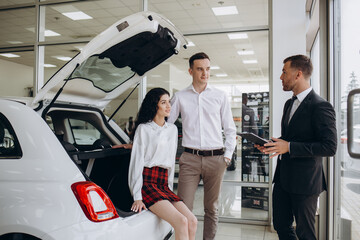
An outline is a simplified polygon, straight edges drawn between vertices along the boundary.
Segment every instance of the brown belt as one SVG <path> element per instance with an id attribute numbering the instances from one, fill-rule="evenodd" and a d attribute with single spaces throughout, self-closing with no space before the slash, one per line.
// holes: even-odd
<path id="1" fill-rule="evenodd" d="M 224 150 L 223 149 L 209 150 L 201 150 L 193 149 L 185 147 L 184 151 L 188 153 L 189 153 L 200 156 L 213 156 L 222 155 L 224 154 Z"/>

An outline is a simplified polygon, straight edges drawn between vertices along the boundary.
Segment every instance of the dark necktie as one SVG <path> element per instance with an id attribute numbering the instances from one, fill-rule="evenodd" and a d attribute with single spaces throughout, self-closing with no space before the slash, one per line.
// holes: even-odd
<path id="1" fill-rule="evenodd" d="M 294 102 L 297 98 L 298 97 L 294 96 L 290 99 L 290 102 L 285 114 L 284 119 L 285 126 L 288 126 L 290 115 L 292 107 Z"/>

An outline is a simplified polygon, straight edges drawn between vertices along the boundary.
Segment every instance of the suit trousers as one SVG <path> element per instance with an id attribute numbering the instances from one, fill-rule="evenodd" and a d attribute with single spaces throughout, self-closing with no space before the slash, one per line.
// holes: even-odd
<path id="1" fill-rule="evenodd" d="M 307 195 L 293 194 L 286 191 L 282 188 L 280 183 L 276 182 L 274 186 L 273 193 L 273 219 L 274 229 L 276 230 L 280 240 L 316 240 L 315 225 L 315 217 L 317 206 L 318 194 L 312 195 Z M 294 216 L 296 223 L 296 232 L 293 226 Z"/>
<path id="2" fill-rule="evenodd" d="M 178 195 L 192 212 L 194 200 L 196 190 L 201 179 L 203 180 L 204 188 L 204 210 L 205 214 L 204 217 L 203 240 L 210 240 L 215 239 L 218 221 L 218 200 L 222 181 L 226 167 L 223 155 L 204 157 L 185 152 L 181 156 L 179 162 L 180 167 L 178 185 Z"/>

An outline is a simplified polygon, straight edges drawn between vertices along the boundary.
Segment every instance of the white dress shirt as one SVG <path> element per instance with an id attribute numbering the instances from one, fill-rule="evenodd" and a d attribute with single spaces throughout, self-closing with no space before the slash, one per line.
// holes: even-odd
<path id="1" fill-rule="evenodd" d="M 178 131 L 176 126 L 170 123 L 166 123 L 162 126 L 157 125 L 154 121 L 148 123 L 140 124 L 136 130 L 133 143 L 129 168 L 129 187 L 135 201 L 136 200 L 142 200 L 141 190 L 143 185 L 143 168 L 146 167 L 151 168 L 155 166 L 168 169 L 168 180 L 169 188 L 172 190 L 174 176 L 175 160 L 177 147 Z"/>
<path id="2" fill-rule="evenodd" d="M 224 157 L 231 158 L 235 148 L 236 142 L 236 130 L 232 115 L 231 108 L 226 95 L 224 92 L 212 87 L 207 84 L 205 90 L 200 93 L 196 92 L 192 84 L 190 86 L 176 93 L 175 94 L 171 101 L 172 107 L 170 117 L 168 118 L 168 122 L 174 123 L 180 114 L 181 114 L 183 129 L 182 145 L 185 147 L 202 150 L 210 150 L 219 149 L 224 147 L 224 142 L 222 132 L 223 128 L 226 141 L 225 139 L 225 150 Z"/>
<path id="3" fill-rule="evenodd" d="M 292 107 L 289 117 L 289 121 L 290 121 L 293 115 L 301 103 L 310 92 L 312 89 L 312 87 L 311 87 L 307 89 L 295 96 L 297 97 L 294 101 Z"/>

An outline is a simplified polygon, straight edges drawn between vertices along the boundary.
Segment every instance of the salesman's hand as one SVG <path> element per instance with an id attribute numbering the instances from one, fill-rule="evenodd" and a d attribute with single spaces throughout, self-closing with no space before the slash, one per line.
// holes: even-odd
<path id="1" fill-rule="evenodd" d="M 145 205 L 142 200 L 136 200 L 132 205 L 131 210 L 135 212 L 139 212 L 137 211 L 141 212 L 142 209 L 146 210 L 147 209 Z"/>
<path id="2" fill-rule="evenodd" d="M 273 142 L 269 142 L 263 145 L 265 146 L 261 148 L 261 150 L 258 148 L 261 151 L 266 154 L 269 154 L 269 157 L 272 158 L 277 156 L 281 154 L 285 154 L 285 153 L 289 152 L 289 142 L 285 141 L 281 139 L 275 138 L 271 138 Z"/>
<path id="3" fill-rule="evenodd" d="M 113 145 L 112 148 L 121 148 L 128 149 L 132 149 L 132 144 L 128 143 L 130 144 L 125 144 Z"/>

